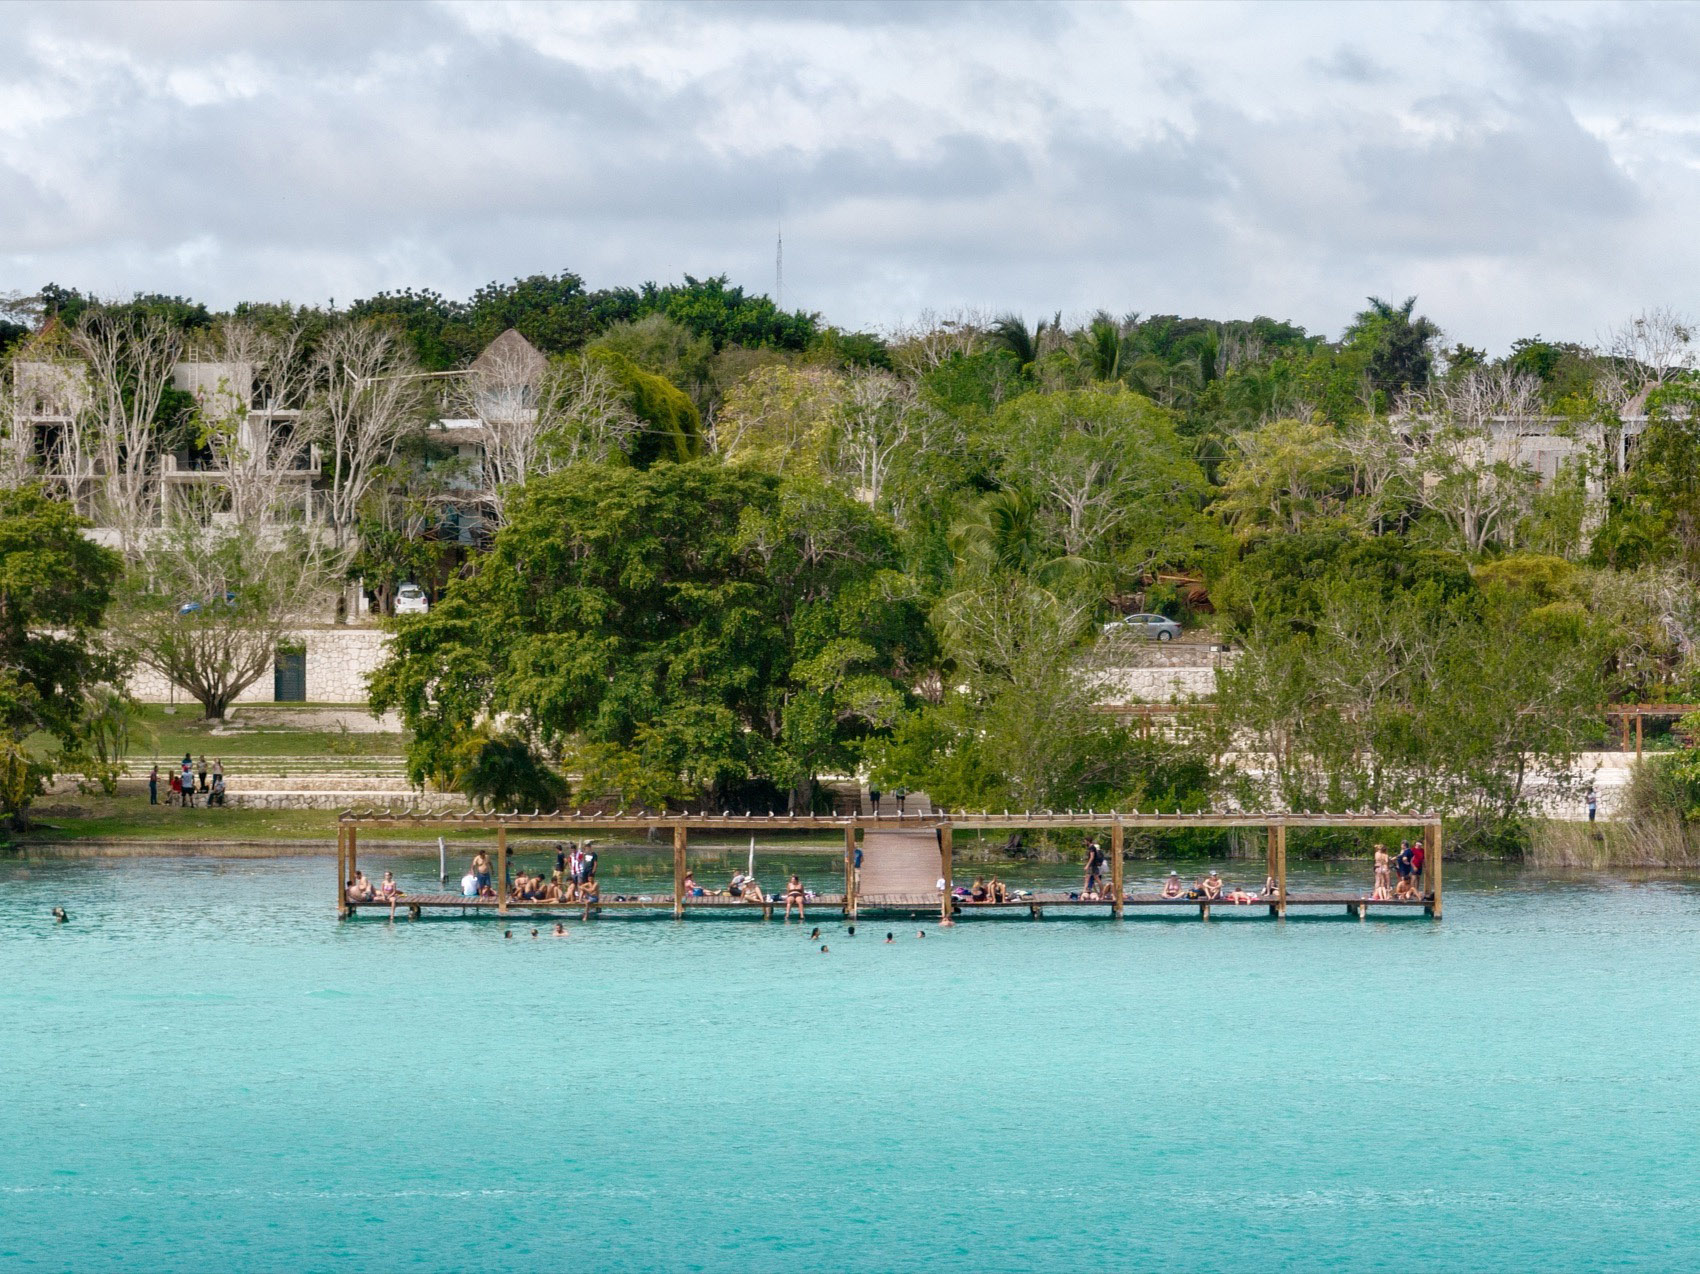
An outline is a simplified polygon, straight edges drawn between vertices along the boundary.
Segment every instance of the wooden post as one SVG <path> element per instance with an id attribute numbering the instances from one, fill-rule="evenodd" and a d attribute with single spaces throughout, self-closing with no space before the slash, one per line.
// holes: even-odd
<path id="1" fill-rule="evenodd" d="M 947 821 L 939 826 L 938 831 L 941 859 L 941 875 L 943 882 L 941 893 L 941 919 L 947 919 L 951 916 L 952 901 L 951 892 L 953 887 L 952 866 L 953 831 L 952 824 Z"/>
<path id="2" fill-rule="evenodd" d="M 1638 759 L 1642 757 L 1643 749 L 1644 717 L 1638 711 L 1635 716 L 1635 752 Z"/>
<path id="3" fill-rule="evenodd" d="M 347 850 L 346 879 L 352 879 L 357 872 L 357 828 L 350 823 L 347 830 Z"/>
<path id="4" fill-rule="evenodd" d="M 1112 915 L 1118 919 L 1123 915 L 1124 903 L 1124 867 L 1123 863 L 1124 835 L 1123 826 L 1118 816 L 1111 829 L 1111 863 Z"/>
<path id="5" fill-rule="evenodd" d="M 1430 895 L 1429 913 L 1434 920 L 1442 918 L 1443 852 L 1442 829 L 1438 820 L 1425 828 L 1425 854 L 1424 871 L 1429 873 Z"/>
<path id="6" fill-rule="evenodd" d="M 347 828 L 339 821 L 337 839 L 337 913 L 340 919 L 348 916 L 348 905 L 345 874 L 347 859 Z"/>
<path id="7" fill-rule="evenodd" d="M 1619 713 L 1622 744 L 1622 750 L 1627 751 L 1629 747 L 1629 722 L 1628 715 Z"/>
<path id="8" fill-rule="evenodd" d="M 1276 899 L 1276 917 L 1284 919 L 1287 912 L 1287 878 L 1286 825 L 1282 823 L 1271 828 L 1275 861 L 1275 872 L 1277 887 Z"/>
<path id="9" fill-rule="evenodd" d="M 504 824 L 497 827 L 497 835 L 496 891 L 498 899 L 498 914 L 504 916 L 508 914 L 507 853 L 507 828 Z"/>
<path id="10" fill-rule="evenodd" d="M 685 879 L 687 871 L 687 854 L 688 832 L 684 823 L 680 822 L 674 826 L 674 912 L 676 920 L 684 915 Z"/>
<path id="11" fill-rule="evenodd" d="M 846 916 L 855 917 L 855 889 L 856 885 L 854 861 L 856 845 L 856 829 L 853 822 L 845 827 L 844 872 L 844 895 L 843 912 Z"/>

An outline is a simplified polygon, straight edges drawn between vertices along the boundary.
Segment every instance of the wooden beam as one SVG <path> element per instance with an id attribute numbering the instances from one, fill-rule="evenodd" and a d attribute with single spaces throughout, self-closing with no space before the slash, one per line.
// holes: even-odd
<path id="1" fill-rule="evenodd" d="M 1124 904 L 1124 866 L 1123 862 L 1124 842 L 1123 826 L 1119 819 L 1111 827 L 1111 869 L 1112 915 L 1118 918 L 1122 917 Z"/>
<path id="2" fill-rule="evenodd" d="M 509 895 L 507 872 L 507 827 L 499 824 L 497 830 L 496 890 L 498 899 L 498 915 L 507 916 Z"/>
<path id="3" fill-rule="evenodd" d="M 1285 918 L 1287 910 L 1287 864 L 1286 825 L 1282 823 L 1271 827 L 1271 835 L 1274 843 L 1275 871 L 1277 886 L 1277 894 L 1276 913 L 1278 918 Z"/>
<path id="4" fill-rule="evenodd" d="M 950 821 L 944 821 L 938 828 L 943 886 L 941 890 L 941 919 L 950 919 L 952 904 L 953 870 L 953 827 Z"/>
<path id="5" fill-rule="evenodd" d="M 1428 913 L 1435 919 L 1442 918 L 1443 866 L 1443 847 L 1442 826 L 1436 819 L 1425 827 L 1425 856 L 1424 869 L 1429 875 L 1431 899 Z"/>
<path id="6" fill-rule="evenodd" d="M 843 912 L 846 916 L 855 917 L 855 902 L 856 874 L 854 864 L 856 845 L 856 828 L 854 824 L 845 826 L 844 871 L 845 875 Z"/>
<path id="7" fill-rule="evenodd" d="M 685 879 L 687 871 L 687 854 L 688 830 L 682 822 L 674 826 L 674 913 L 676 920 L 684 915 Z"/>

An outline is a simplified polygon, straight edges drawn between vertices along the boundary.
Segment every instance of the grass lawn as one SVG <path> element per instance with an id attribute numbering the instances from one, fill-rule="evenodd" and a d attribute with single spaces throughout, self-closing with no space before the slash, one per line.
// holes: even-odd
<path id="1" fill-rule="evenodd" d="M 285 810 L 149 806 L 144 795 L 123 794 L 112 797 L 97 793 L 46 797 L 31 808 L 32 828 L 18 838 L 21 842 L 62 844 L 79 840 L 137 840 L 166 842 L 265 841 L 298 841 L 319 843 L 334 851 L 337 813 L 333 810 Z M 361 836 L 362 843 L 415 840 L 433 844 L 441 833 L 453 847 L 457 842 L 494 843 L 493 829 L 408 829 L 368 828 Z M 763 847 L 779 843 L 808 852 L 841 853 L 843 836 L 835 832 L 798 835 L 763 834 L 757 839 Z M 719 852 L 735 856 L 748 845 L 748 834 L 704 834 L 691 837 L 692 852 Z M 516 853 L 540 853 L 556 839 L 573 839 L 574 831 L 540 831 L 535 837 L 514 833 L 509 840 Z M 604 846 L 645 843 L 641 834 L 605 832 L 595 838 Z M 671 836 L 663 832 L 649 847 L 671 853 Z"/>
<path id="2" fill-rule="evenodd" d="M 240 706 L 226 722 L 206 721 L 199 716 L 199 705 L 181 706 L 172 714 L 162 705 L 145 705 L 130 741 L 129 756 L 133 759 L 165 759 L 180 756 L 186 751 L 198 756 L 204 752 L 211 756 L 326 756 L 330 757 L 401 756 L 406 736 L 399 733 L 367 733 L 319 728 L 317 721 L 304 721 L 304 726 L 291 725 L 276 705 L 265 705 L 268 716 L 281 719 L 263 724 L 245 725 Z"/>

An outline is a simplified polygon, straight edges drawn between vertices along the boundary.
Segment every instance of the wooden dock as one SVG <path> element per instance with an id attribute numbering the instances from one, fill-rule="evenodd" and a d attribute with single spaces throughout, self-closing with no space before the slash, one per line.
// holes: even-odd
<path id="1" fill-rule="evenodd" d="M 551 814 L 350 810 L 339 816 L 336 892 L 338 915 L 349 918 L 362 910 L 392 911 L 389 901 L 352 902 L 345 887 L 357 871 L 360 831 L 365 828 L 489 829 L 495 832 L 494 881 L 508 881 L 509 831 L 580 836 L 594 832 L 672 833 L 674 868 L 672 889 L 602 896 L 590 903 L 524 901 L 505 897 L 469 898 L 450 893 L 404 894 L 393 908 L 417 917 L 427 910 L 505 915 L 579 915 L 586 919 L 604 912 L 671 912 L 676 920 L 690 913 L 784 914 L 783 892 L 758 902 L 721 895 L 695 896 L 684 891 L 691 831 L 827 832 L 843 835 L 843 892 L 806 899 L 805 910 L 854 918 L 864 912 L 935 914 L 943 917 L 1025 910 L 1036 919 L 1047 909 L 1100 908 L 1119 919 L 1130 908 L 1143 912 L 1196 910 L 1205 921 L 1215 912 L 1258 912 L 1283 919 L 1292 908 L 1341 908 L 1360 919 L 1370 911 L 1421 912 L 1436 920 L 1442 916 L 1443 882 L 1442 822 L 1433 813 L 1307 814 L 1229 812 L 1204 814 L 1077 811 L 1009 812 L 937 811 L 924 815 L 790 815 L 555 812 Z M 1107 897 L 1085 898 L 1065 893 L 1032 894 L 999 903 L 970 902 L 953 897 L 953 838 L 956 831 L 1042 830 L 1109 832 Z M 1127 893 L 1125 886 L 1124 837 L 1128 830 L 1255 829 L 1266 831 L 1266 873 L 1274 890 L 1250 903 Z M 1427 892 L 1419 899 L 1377 899 L 1347 894 L 1293 894 L 1288 891 L 1286 841 L 1289 828 L 1421 829 Z"/>

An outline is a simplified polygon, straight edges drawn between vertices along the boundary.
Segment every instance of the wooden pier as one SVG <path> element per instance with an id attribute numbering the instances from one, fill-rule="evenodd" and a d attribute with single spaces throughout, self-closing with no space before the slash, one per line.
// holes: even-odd
<path id="1" fill-rule="evenodd" d="M 865 912 L 953 916 L 1026 910 L 1036 920 L 1048 909 L 1099 908 L 1120 919 L 1130 908 L 1143 913 L 1196 911 L 1206 921 L 1215 913 L 1259 913 L 1283 919 L 1291 909 L 1341 909 L 1362 919 L 1369 911 L 1422 912 L 1435 920 L 1442 916 L 1443 883 L 1442 821 L 1433 813 L 1328 814 L 1053 812 L 936 811 L 925 815 L 772 815 L 560 812 L 548 814 L 350 810 L 338 817 L 337 914 L 346 918 L 362 910 L 392 910 L 389 901 L 350 902 L 346 887 L 357 871 L 360 834 L 368 828 L 491 829 L 497 838 L 493 877 L 503 897 L 471 898 L 455 893 L 405 894 L 393 908 L 417 916 L 426 910 L 467 913 L 579 915 L 587 919 L 602 912 L 695 913 L 784 913 L 784 892 L 759 900 L 685 894 L 690 832 L 839 833 L 843 838 L 843 892 L 807 899 L 806 907 L 852 919 Z M 509 831 L 579 837 L 595 833 L 672 833 L 673 889 L 599 897 L 588 903 L 523 901 L 507 897 Z M 1108 895 L 1091 899 L 1065 893 L 1030 894 L 994 904 L 953 898 L 953 839 L 956 832 L 1046 830 L 1108 831 Z M 1274 881 L 1273 892 L 1245 901 L 1126 894 L 1123 855 L 1125 834 L 1129 830 L 1260 829 L 1266 832 L 1266 876 Z M 1426 892 L 1418 899 L 1378 899 L 1339 893 L 1290 894 L 1287 885 L 1287 831 L 1294 828 L 1422 829 Z"/>

